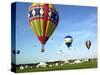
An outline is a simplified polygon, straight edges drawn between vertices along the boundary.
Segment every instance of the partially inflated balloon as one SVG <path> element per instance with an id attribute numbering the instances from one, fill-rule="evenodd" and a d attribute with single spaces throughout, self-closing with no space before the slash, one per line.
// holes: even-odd
<path id="1" fill-rule="evenodd" d="M 91 41 L 89 40 L 87 40 L 85 44 L 88 49 L 90 49 L 91 45 Z"/>
<path id="2" fill-rule="evenodd" d="M 73 41 L 73 38 L 70 36 L 66 36 L 64 39 L 64 43 L 66 44 L 68 48 L 70 47 Z"/>
<path id="3" fill-rule="evenodd" d="M 59 18 L 58 13 L 52 4 L 48 4 L 38 3 L 34 3 L 29 7 L 29 11 L 28 15 L 30 26 L 31 28 L 38 38 L 42 45 L 42 51 L 40 52 L 44 52 L 44 46 L 47 41 L 54 31 L 57 26 Z"/>

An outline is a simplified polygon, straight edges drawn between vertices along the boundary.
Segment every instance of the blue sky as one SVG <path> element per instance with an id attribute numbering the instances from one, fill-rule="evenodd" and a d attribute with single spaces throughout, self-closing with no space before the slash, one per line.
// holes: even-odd
<path id="1" fill-rule="evenodd" d="M 95 7 L 80 6 L 64 5 L 55 5 L 55 7 L 57 10 L 59 14 L 59 21 L 58 25 L 53 34 L 49 39 L 46 44 L 45 47 L 45 52 L 43 53 L 41 53 L 41 44 L 40 42 L 32 31 L 29 25 L 28 16 L 28 7 L 32 4 L 30 3 L 17 3 L 16 10 L 16 49 L 19 49 L 21 51 L 19 55 L 16 55 L 16 62 L 17 64 L 34 63 L 44 61 L 57 60 L 61 60 L 66 58 L 69 59 L 77 59 L 92 58 L 96 58 L 97 56 L 97 8 Z M 73 37 L 73 41 L 72 46 L 69 50 L 67 47 L 64 43 L 64 37 L 66 36 L 69 35 Z M 85 45 L 85 41 L 87 40 L 91 40 L 92 44 L 90 49 L 88 50 Z M 62 50 L 63 54 L 60 53 L 60 50 Z M 53 37 L 53 41 L 52 39 Z"/>

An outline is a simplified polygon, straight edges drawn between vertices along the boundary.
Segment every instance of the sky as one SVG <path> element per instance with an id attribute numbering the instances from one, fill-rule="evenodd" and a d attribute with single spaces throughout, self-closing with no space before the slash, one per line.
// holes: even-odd
<path id="1" fill-rule="evenodd" d="M 42 62 L 58 60 L 69 59 L 82 59 L 93 58 L 97 58 L 97 8 L 95 7 L 83 6 L 65 5 L 54 5 L 57 11 L 58 11 L 59 17 L 59 22 L 57 27 L 54 32 L 46 43 L 45 46 L 45 52 L 43 53 L 41 53 L 41 45 L 40 41 L 39 41 L 29 25 L 28 14 L 28 9 L 31 4 L 32 3 L 17 3 L 16 6 L 16 49 L 19 50 L 20 50 L 20 54 L 16 55 L 16 64 L 20 64 L 33 63 Z M 66 36 L 69 35 L 73 37 L 73 39 L 72 46 L 68 49 L 64 42 L 64 37 Z M 86 48 L 85 44 L 86 40 L 91 40 L 92 45 L 91 46 L 89 50 Z M 62 50 L 63 54 L 61 54 L 60 50 Z"/>

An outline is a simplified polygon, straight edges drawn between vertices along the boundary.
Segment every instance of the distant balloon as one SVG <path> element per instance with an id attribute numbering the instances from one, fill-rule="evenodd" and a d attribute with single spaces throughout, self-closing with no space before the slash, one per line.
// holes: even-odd
<path id="1" fill-rule="evenodd" d="M 15 53 L 19 54 L 20 52 L 20 50 L 16 50 L 18 51 Z"/>
<path id="2" fill-rule="evenodd" d="M 13 54 L 19 54 L 20 52 L 20 50 L 15 51 L 17 50 L 13 50 L 13 52 L 12 50 Z"/>
<path id="3" fill-rule="evenodd" d="M 63 54 L 62 50 L 60 50 L 60 53 Z"/>
<path id="4" fill-rule="evenodd" d="M 13 54 L 16 54 L 16 51 L 14 50 L 12 50 Z"/>
<path id="5" fill-rule="evenodd" d="M 85 44 L 88 49 L 90 49 L 91 45 L 91 41 L 89 40 L 87 40 Z"/>
<path id="6" fill-rule="evenodd" d="M 42 44 L 42 48 L 41 52 L 44 52 L 44 45 L 45 45 L 47 41 L 50 37 L 54 31 L 57 26 L 59 19 L 59 17 L 58 13 L 53 5 L 51 4 L 38 3 L 34 3 L 29 7 L 29 11 L 28 15 L 30 26 L 33 32 L 34 32 L 41 43 Z"/>
<path id="7" fill-rule="evenodd" d="M 64 39 L 64 43 L 66 44 L 68 48 L 70 47 L 73 41 L 73 38 L 70 36 L 66 36 Z"/>

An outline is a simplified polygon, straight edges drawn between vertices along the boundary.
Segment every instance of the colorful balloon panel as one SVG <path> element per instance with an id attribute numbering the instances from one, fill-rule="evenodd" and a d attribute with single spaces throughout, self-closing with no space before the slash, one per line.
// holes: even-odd
<path id="1" fill-rule="evenodd" d="M 52 4 L 48 4 L 38 3 L 34 3 L 29 7 L 29 11 L 28 16 L 31 28 L 38 38 L 42 44 L 42 45 L 46 45 L 45 44 L 54 31 L 58 23 L 59 18 L 58 13 Z"/>

